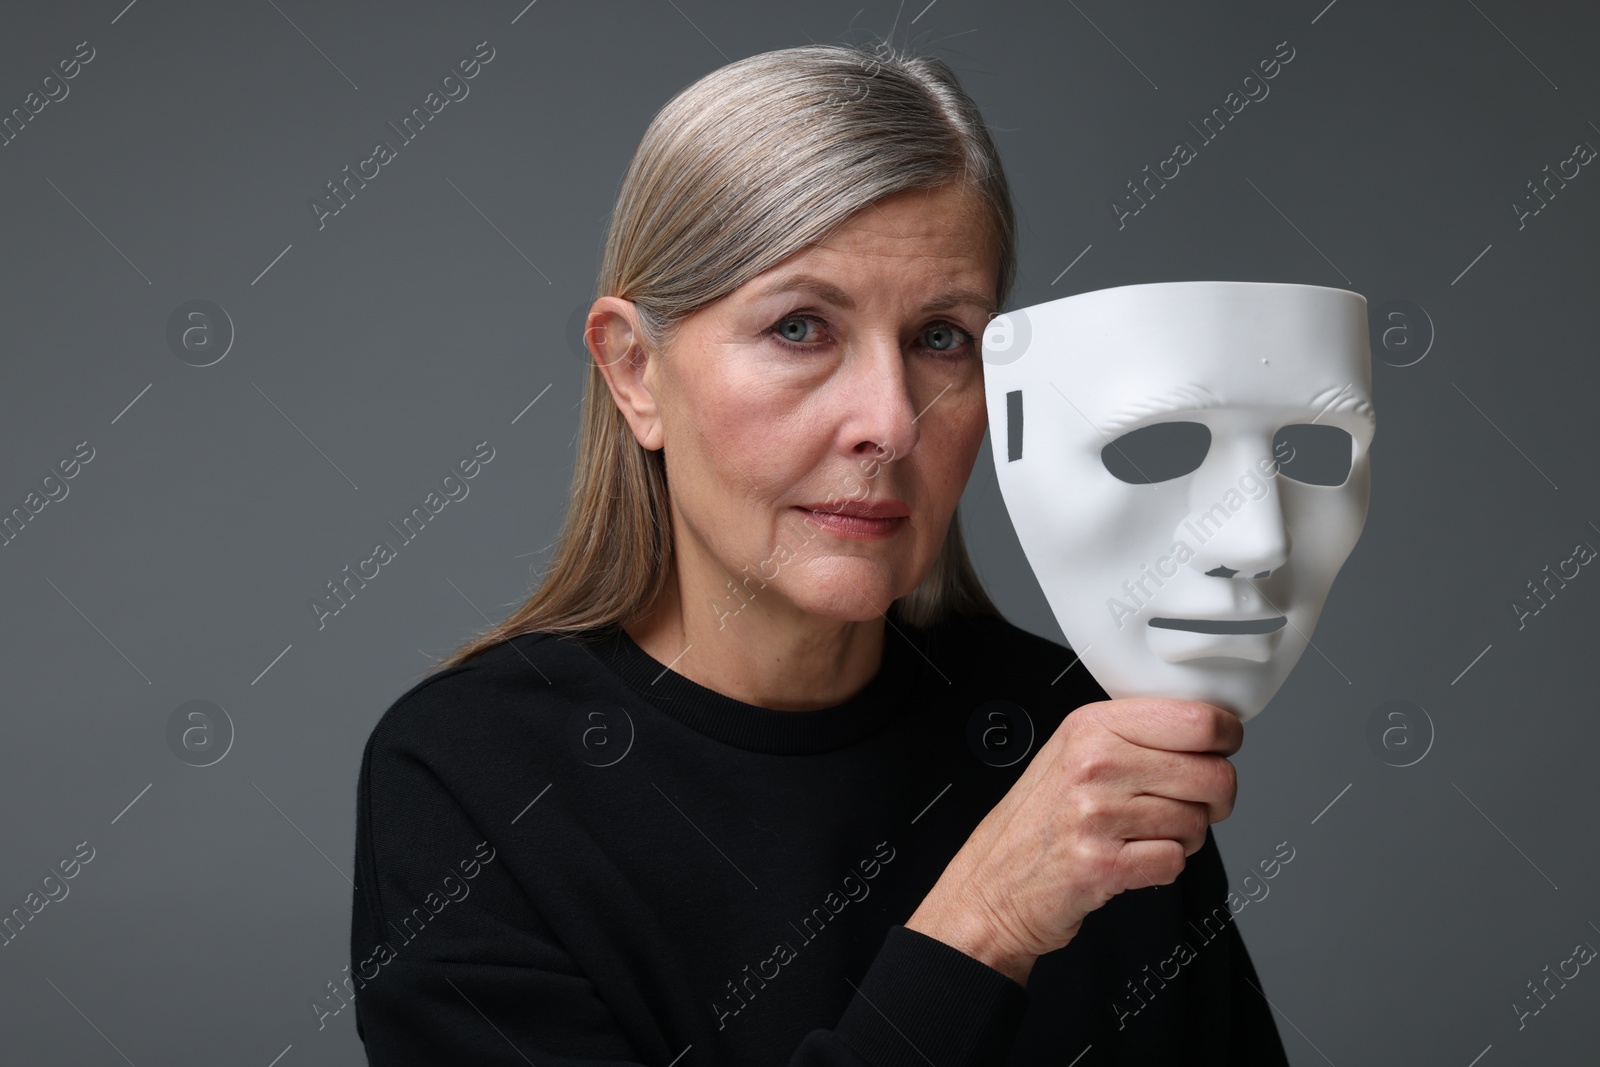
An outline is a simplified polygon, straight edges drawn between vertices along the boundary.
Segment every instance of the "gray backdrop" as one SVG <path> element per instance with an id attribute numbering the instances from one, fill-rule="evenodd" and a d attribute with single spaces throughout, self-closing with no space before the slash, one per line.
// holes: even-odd
<path id="1" fill-rule="evenodd" d="M 1199 278 L 1306 282 L 1355 289 L 1371 301 L 1378 419 L 1371 516 L 1299 668 L 1246 735 L 1237 812 L 1216 830 L 1234 882 L 1286 841 L 1295 857 L 1238 916 L 1295 1065 L 1593 1063 L 1600 980 L 1584 967 L 1541 1008 L 1528 989 L 1600 936 L 1594 825 L 1596 575 L 1572 558 L 1579 543 L 1600 547 L 1594 461 L 1596 176 L 1585 164 L 1599 140 L 1593 9 L 1497 0 L 1190 4 L 879 2 L 314 3 L 115 0 L 8 7 L 0 47 L 5 326 L 0 422 L 0 514 L 22 509 L 0 548 L 5 673 L 0 913 L 40 908 L 0 949 L 0 1059 L 34 1064 L 362 1063 L 350 1009 L 319 1022 L 312 1006 L 347 963 L 355 784 L 362 744 L 386 705 L 447 650 L 522 599 L 560 525 L 584 371 L 576 343 L 615 189 L 645 124 L 674 91 L 726 61 L 783 46 L 885 35 L 951 62 L 995 129 L 1021 213 L 1021 269 L 1012 308 L 1107 285 Z M 986 444 L 963 505 L 978 568 L 1017 624 L 1062 641 L 1003 512 Z M 319 622 L 310 604 L 484 440 L 495 458 L 348 606 Z M 411 143 L 390 129 L 482 41 L 493 56 Z M 1285 41 L 1294 56 L 1210 144 L 1192 130 Z M 383 139 L 397 152 L 336 215 L 310 205 Z M 1111 206 L 1183 139 L 1198 155 L 1136 212 Z M 1579 568 L 1535 614 L 1529 583 Z"/>

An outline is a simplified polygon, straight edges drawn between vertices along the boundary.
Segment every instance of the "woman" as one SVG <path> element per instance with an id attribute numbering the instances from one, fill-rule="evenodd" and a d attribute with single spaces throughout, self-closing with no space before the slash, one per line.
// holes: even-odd
<path id="1" fill-rule="evenodd" d="M 571 502 L 556 553 L 538 591 L 502 626 L 460 650 L 390 707 L 369 739 L 360 778 L 351 979 L 360 1031 L 372 1064 L 924 1064 L 1285 1063 L 1278 1034 L 1224 900 L 1229 887 L 1208 825 L 1231 810 L 1240 723 L 1220 709 L 1187 701 L 1109 700 L 1065 648 L 1009 625 L 986 598 L 966 556 L 955 511 L 986 428 L 979 338 L 1015 276 L 1013 213 L 1002 169 L 976 108 L 941 62 L 837 45 L 758 54 L 713 72 L 675 96 L 648 127 L 620 189 L 585 338 L 593 356 Z"/>

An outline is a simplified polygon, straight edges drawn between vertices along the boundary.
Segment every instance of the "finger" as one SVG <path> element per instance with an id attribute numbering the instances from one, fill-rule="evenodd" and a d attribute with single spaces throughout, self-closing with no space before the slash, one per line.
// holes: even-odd
<path id="1" fill-rule="evenodd" d="M 1126 869 L 1122 884 L 1126 889 L 1137 889 L 1147 886 L 1171 884 L 1184 869 L 1186 856 L 1180 844 L 1168 839 L 1130 841 L 1123 845 L 1119 859 Z"/>
<path id="2" fill-rule="evenodd" d="M 1080 833 L 1090 833 L 1117 848 L 1132 840 L 1170 840 L 1190 843 L 1197 839 L 1202 840 L 1210 823 L 1209 810 L 1205 804 L 1178 801 L 1150 795 L 1140 795 L 1101 805 L 1092 797 L 1070 801 L 1080 822 Z"/>
<path id="3" fill-rule="evenodd" d="M 1228 818 L 1233 809 L 1237 791 L 1237 776 L 1234 766 L 1223 756 L 1204 753 L 1170 753 L 1148 750 L 1153 758 L 1131 762 L 1133 770 L 1129 780 L 1137 792 L 1171 800 L 1203 805 L 1208 809 L 1210 822 L 1216 822 Z"/>
<path id="4" fill-rule="evenodd" d="M 1237 788 L 1236 770 L 1226 757 L 1208 753 L 1179 752 L 1147 748 L 1118 739 L 1115 735 L 1102 743 L 1085 743 L 1062 763 L 1077 796 L 1126 797 L 1142 795 L 1207 805 L 1215 822 L 1230 816 Z"/>
<path id="5" fill-rule="evenodd" d="M 1092 716 L 1107 728 L 1132 744 L 1169 751 L 1202 752 L 1229 755 L 1237 752 L 1243 741 L 1243 724 L 1236 716 L 1217 706 L 1196 701 L 1167 698 L 1126 698 L 1093 703 L 1079 710 L 1093 709 Z"/>

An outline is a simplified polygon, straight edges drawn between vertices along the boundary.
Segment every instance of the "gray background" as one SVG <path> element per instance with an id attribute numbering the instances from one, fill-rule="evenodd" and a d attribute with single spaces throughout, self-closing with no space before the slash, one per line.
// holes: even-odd
<path id="1" fill-rule="evenodd" d="M 10 512 L 82 440 L 95 456 L 0 554 L 5 672 L 0 913 L 19 906 L 57 861 L 88 840 L 95 857 L 0 955 L 0 1029 L 7 1063 L 362 1063 L 350 1009 L 318 1028 L 310 1005 L 347 962 L 355 782 L 362 745 L 379 714 L 432 660 L 521 601 L 560 525 L 582 381 L 574 315 L 589 302 L 611 199 L 644 126 L 674 91 L 726 61 L 779 47 L 882 35 L 951 61 L 995 130 L 1021 214 L 1021 274 L 1011 307 L 1118 284 L 1198 278 L 1309 282 L 1419 306 L 1376 351 L 1372 516 L 1298 669 L 1246 735 L 1237 812 L 1216 830 L 1234 882 L 1286 840 L 1296 857 L 1238 917 L 1295 1064 L 1593 1062 L 1600 978 L 1586 969 L 1519 1031 L 1513 1004 L 1582 939 L 1600 947 L 1594 838 L 1595 632 L 1600 581 L 1589 566 L 1520 630 L 1511 603 L 1581 540 L 1600 547 L 1594 463 L 1594 253 L 1600 177 L 1588 166 L 1520 230 L 1512 204 L 1542 170 L 1599 141 L 1593 9 L 1500 1 L 1110 4 L 658 1 L 418 4 L 114 0 L 8 8 L 0 38 L 0 111 L 10 111 L 83 39 L 96 56 L 0 155 L 5 319 L 0 417 L 0 512 Z M 1004 515 L 986 444 L 963 504 L 978 567 L 1000 605 L 1017 624 L 1062 641 Z M 320 631 L 307 603 L 484 439 L 497 455 L 420 537 Z M 485 39 L 496 58 L 321 231 L 307 203 Z M 1285 40 L 1296 57 L 1195 161 L 1119 230 L 1108 204 Z M 221 304 L 237 332 L 225 359 L 195 368 L 167 344 L 168 315 L 193 298 Z M 232 747 L 210 767 L 187 766 L 167 739 L 173 711 L 193 699 L 225 708 Z M 1392 699 L 1416 706 L 1387 746 L 1368 741 L 1371 716 Z"/>

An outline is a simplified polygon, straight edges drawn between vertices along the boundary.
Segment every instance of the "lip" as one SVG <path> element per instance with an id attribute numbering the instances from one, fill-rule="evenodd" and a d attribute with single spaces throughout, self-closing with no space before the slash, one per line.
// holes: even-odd
<path id="1" fill-rule="evenodd" d="M 873 519 L 888 519 L 909 517 L 909 509 L 904 502 L 892 499 L 882 499 L 874 501 L 848 501 L 840 503 L 831 503 L 823 502 L 800 505 L 803 509 L 827 515 L 840 515 Z"/>
<path id="2" fill-rule="evenodd" d="M 796 506 L 805 522 L 817 529 L 850 539 L 865 540 L 883 540 L 894 536 L 907 524 L 909 513 L 904 504 L 896 501 L 852 502 L 844 505 L 819 507 Z"/>

